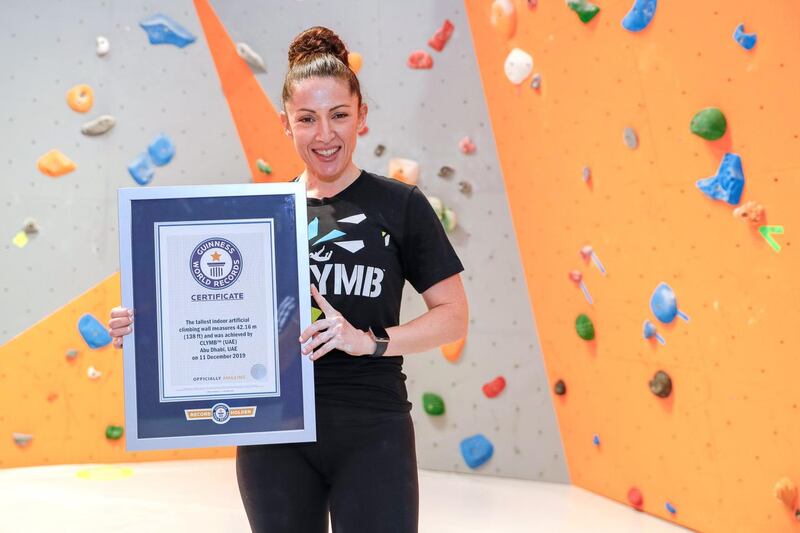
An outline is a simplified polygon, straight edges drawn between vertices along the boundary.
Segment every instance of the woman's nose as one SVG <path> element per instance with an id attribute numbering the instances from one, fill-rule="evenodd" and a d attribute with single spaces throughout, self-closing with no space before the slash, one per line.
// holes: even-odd
<path id="1" fill-rule="evenodd" d="M 328 121 L 323 119 L 323 120 L 318 121 L 318 126 L 316 134 L 316 140 L 322 143 L 326 143 L 332 140 L 332 129 Z"/>

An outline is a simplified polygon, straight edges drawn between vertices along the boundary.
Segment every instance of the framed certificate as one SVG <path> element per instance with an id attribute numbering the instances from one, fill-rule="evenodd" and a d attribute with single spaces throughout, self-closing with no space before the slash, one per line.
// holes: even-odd
<path id="1" fill-rule="evenodd" d="M 312 441 L 316 439 L 312 361 L 301 355 L 298 336 L 310 323 L 309 270 L 305 189 L 302 183 L 130 188 L 118 190 L 122 305 L 134 310 L 134 331 L 124 339 L 124 372 L 126 443 L 128 451 Z"/>

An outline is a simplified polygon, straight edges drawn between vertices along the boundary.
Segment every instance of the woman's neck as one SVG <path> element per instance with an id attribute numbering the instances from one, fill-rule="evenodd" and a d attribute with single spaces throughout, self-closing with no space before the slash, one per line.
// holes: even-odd
<path id="1" fill-rule="evenodd" d="M 356 180 L 362 171 L 351 162 L 339 176 L 331 179 L 322 179 L 310 172 L 306 168 L 300 176 L 299 181 L 307 183 L 307 196 L 314 198 L 328 198 L 334 196 L 346 188 Z"/>

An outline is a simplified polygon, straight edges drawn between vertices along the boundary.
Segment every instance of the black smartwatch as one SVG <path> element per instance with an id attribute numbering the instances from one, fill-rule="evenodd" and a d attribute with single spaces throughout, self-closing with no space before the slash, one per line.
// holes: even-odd
<path id="1" fill-rule="evenodd" d="M 374 352 L 368 357 L 375 358 L 383 357 L 389 343 L 390 339 L 386 329 L 380 326 L 369 327 L 369 332 L 371 337 L 376 343 L 376 347 Z"/>

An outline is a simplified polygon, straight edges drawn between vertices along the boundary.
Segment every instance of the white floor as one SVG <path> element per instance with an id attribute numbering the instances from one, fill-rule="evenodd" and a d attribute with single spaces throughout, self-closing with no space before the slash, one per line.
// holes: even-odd
<path id="1" fill-rule="evenodd" d="M 249 528 L 239 497 L 233 459 L 142 463 L 119 465 L 68 465 L 0 470 L 0 533 L 66 532 L 189 532 L 193 533 L 248 532 Z M 425 471 L 420 471 L 421 533 L 614 532 L 678 533 L 686 530 L 576 487 L 481 476 Z"/>

